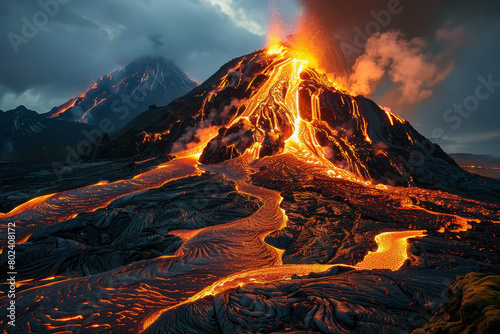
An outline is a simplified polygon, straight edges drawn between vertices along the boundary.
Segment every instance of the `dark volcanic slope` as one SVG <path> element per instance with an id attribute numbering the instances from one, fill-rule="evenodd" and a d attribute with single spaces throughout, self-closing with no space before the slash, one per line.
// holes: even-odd
<path id="1" fill-rule="evenodd" d="M 360 96 L 354 97 L 340 89 L 304 62 L 293 58 L 293 51 L 284 47 L 280 53 L 269 54 L 261 50 L 229 62 L 210 78 L 191 92 L 163 108 L 152 108 L 132 121 L 106 147 L 99 150 L 97 156 L 103 158 L 130 156 L 134 154 L 171 153 L 194 147 L 198 143 L 214 137 L 207 145 L 199 161 L 205 163 L 214 163 L 239 156 L 254 143 L 260 143 L 260 157 L 284 152 L 289 141 L 298 141 L 312 154 L 333 165 L 350 171 L 365 179 L 396 185 L 410 185 L 461 193 L 469 193 L 487 200 L 498 198 L 500 188 L 498 184 L 487 183 L 480 177 L 471 175 L 462 169 L 436 144 L 432 143 L 422 136 L 407 122 L 393 114 L 383 110 L 372 101 Z"/>
<path id="2" fill-rule="evenodd" d="M 321 175 L 321 167 L 314 168 L 290 155 L 287 154 L 271 158 L 269 162 L 251 177 L 253 183 L 273 189 L 280 190 L 283 197 L 281 205 L 288 217 L 287 226 L 267 236 L 265 240 L 270 244 L 285 251 L 282 257 L 284 263 L 293 264 L 315 263 L 328 264 L 348 264 L 353 265 L 361 260 L 366 254 L 367 247 L 377 249 L 372 240 L 375 235 L 384 231 L 407 229 L 426 230 L 430 237 L 423 239 L 424 243 L 422 247 L 435 253 L 458 255 L 465 259 L 472 259 L 487 266 L 500 264 L 500 234 L 497 228 L 499 205 L 467 199 L 439 191 L 430 191 L 418 188 L 391 187 L 385 190 L 372 188 L 339 179 L 334 182 L 329 178 Z M 299 179 L 290 177 L 298 174 L 303 176 Z M 297 169 L 306 173 L 299 173 Z"/>
<path id="3" fill-rule="evenodd" d="M 52 109 L 46 116 L 50 118 L 93 124 L 99 124 L 102 119 L 110 119 L 116 131 L 136 116 L 148 109 L 149 105 L 166 105 L 174 99 L 185 94 L 195 87 L 196 83 L 188 78 L 173 62 L 160 58 L 153 58 L 149 57 L 136 60 L 125 67 L 99 79 L 88 91 L 58 107 Z"/>
<path id="4" fill-rule="evenodd" d="M 217 294 L 196 299 L 167 310 L 144 332 L 148 334 L 172 333 L 409 333 L 424 326 L 432 315 L 436 315 L 427 326 L 434 333 L 454 333 L 439 328 L 469 329 L 469 333 L 490 333 L 499 315 L 492 310 L 498 303 L 496 298 L 500 255 L 498 243 L 500 236 L 497 223 L 499 206 L 461 198 L 447 193 L 416 188 L 391 188 L 380 190 L 343 180 L 328 177 L 322 168 L 300 161 L 292 155 L 284 154 L 258 163 L 264 165 L 252 178 L 252 183 L 282 191 L 283 201 L 281 205 L 288 217 L 287 226 L 267 236 L 265 240 L 273 246 L 284 250 L 282 271 L 293 273 L 306 264 L 355 264 L 365 257 L 368 251 L 377 249 L 373 241 L 374 234 L 402 229 L 428 229 L 428 237 L 409 240 L 408 259 L 398 271 L 376 270 L 365 271 L 333 266 L 327 272 L 293 276 L 288 280 L 251 280 L 243 286 L 234 284 L 228 289 Z M 468 281 L 464 302 L 457 291 L 462 289 L 460 282 L 454 285 L 452 298 L 441 308 L 435 309 L 449 298 L 447 290 L 457 275 L 464 275 L 474 271 L 489 272 L 488 281 Z M 487 293 L 484 297 L 474 296 L 475 290 Z M 482 278 L 488 274 L 473 274 Z"/>
<path id="5" fill-rule="evenodd" d="M 193 167 L 198 161 L 192 157 L 176 159 L 128 184 L 135 189 L 148 178 L 154 178 L 156 186 L 148 185 L 150 190 L 130 192 L 124 185 L 108 183 L 71 191 L 7 218 L 2 223 L 15 219 L 20 239 L 22 232 L 33 233 L 27 241 L 16 246 L 20 278 L 45 277 L 49 279 L 22 282 L 18 292 L 18 328 L 27 331 L 54 333 L 79 330 L 83 333 L 107 332 L 152 333 L 240 333 L 277 332 L 348 333 L 353 330 L 362 333 L 393 333 L 395 329 L 409 331 L 423 326 L 437 306 L 447 299 L 446 289 L 456 276 L 475 271 L 498 273 L 498 205 L 469 200 L 442 192 L 413 188 L 379 188 L 328 176 L 328 168 L 301 160 L 292 154 L 283 154 L 260 160 L 251 166 L 244 165 L 243 157 L 216 165 L 199 165 L 205 170 L 215 170 L 224 174 L 197 173 Z M 336 269 L 338 263 L 356 263 L 375 246 L 373 238 L 378 232 L 427 228 L 429 237 L 409 240 L 408 261 L 399 271 Z M 0 293 L 0 323 L 5 324 L 7 299 L 4 284 Z M 241 278 L 243 286 L 233 281 L 222 282 L 233 274 Z M 249 183 L 245 172 L 249 166 L 255 173 Z M 212 283 L 224 288 L 209 294 Z M 334 266 L 326 272 L 322 262 Z M 176 180 L 172 178 L 195 173 L 189 177 Z M 71 217 L 70 212 L 79 213 L 78 217 Z"/>
<path id="6" fill-rule="evenodd" d="M 331 272 L 320 275 L 315 274 L 264 284 L 252 283 L 211 296 L 166 312 L 151 328 L 144 332 L 148 334 L 173 333 L 293 333 L 299 334 L 354 333 L 409 333 L 414 329 L 424 325 L 428 317 L 422 311 L 444 301 L 443 289 L 454 275 L 462 273 L 457 270 L 430 275 L 415 268 L 406 268 L 396 272 L 363 271 L 334 267 Z"/>

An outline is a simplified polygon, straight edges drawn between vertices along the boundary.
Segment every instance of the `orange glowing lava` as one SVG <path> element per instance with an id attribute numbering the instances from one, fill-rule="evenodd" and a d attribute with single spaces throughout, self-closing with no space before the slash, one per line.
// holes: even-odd
<path id="1" fill-rule="evenodd" d="M 242 287 L 247 284 L 267 283 L 275 281 L 291 279 L 292 276 L 304 276 L 313 273 L 319 273 L 324 272 L 333 267 L 339 266 L 346 267 L 353 267 L 346 265 L 324 265 L 314 264 L 312 265 L 283 265 L 244 271 L 228 276 L 212 284 L 183 302 L 162 310 L 152 315 L 144 324 L 143 329 L 147 328 L 165 312 L 169 310 L 205 297 L 210 295 L 213 296 L 233 288 Z"/>
<path id="2" fill-rule="evenodd" d="M 34 198 L 16 207 L 9 212 L 4 214 L 5 213 L 0 213 L 0 218 L 10 218 L 18 214 L 28 210 L 33 209 L 39 205 L 39 204 L 44 203 L 44 202 L 55 194 L 47 194 L 49 195 L 45 195 Z"/>
<path id="3" fill-rule="evenodd" d="M 188 176 L 199 175 L 200 171 L 196 167 L 198 156 L 194 155 L 188 155 L 158 166 L 157 168 L 135 176 L 131 179 L 122 180 L 111 183 L 104 181 L 82 188 L 37 197 L 18 206 L 6 214 L 0 214 L 0 230 L 6 231 L 12 222 L 16 220 L 16 244 L 25 243 L 33 231 L 43 228 L 48 224 L 53 224 L 73 218 L 79 213 L 90 212 L 106 207 L 114 200 L 119 197 L 139 191 L 158 187 L 167 182 Z"/>
<path id="4" fill-rule="evenodd" d="M 59 116 L 67 110 L 73 107 L 75 104 L 78 98 L 73 98 L 75 99 L 70 100 L 67 104 L 63 105 L 58 111 L 53 114 L 47 117 L 50 118 L 54 118 Z"/>
<path id="5" fill-rule="evenodd" d="M 408 245 L 407 240 L 410 238 L 421 237 L 425 236 L 425 230 L 414 230 L 416 231 L 386 232 L 378 235 L 374 238 L 378 246 L 377 251 L 368 253 L 363 260 L 355 266 L 358 269 L 367 269 L 365 270 L 381 269 L 398 270 L 407 258 L 407 249 Z"/>
<path id="6" fill-rule="evenodd" d="M 319 95 L 326 89 L 346 93 L 338 83 L 332 81 L 325 75 L 318 72 L 314 64 L 314 56 L 303 51 L 277 42 L 272 44 L 265 50 L 267 60 L 269 64 L 263 72 L 268 78 L 261 87 L 254 91 L 252 96 L 238 107 L 245 110 L 240 114 L 235 115 L 226 127 L 230 128 L 239 122 L 249 122 L 253 124 L 262 125 L 262 130 L 255 133 L 254 138 L 258 145 L 257 149 L 262 149 L 266 140 L 273 136 L 282 136 L 285 143 L 282 153 L 291 153 L 304 160 L 328 168 L 330 175 L 366 185 L 370 185 L 372 181 L 368 180 L 369 172 L 356 150 L 346 139 L 334 137 L 339 133 L 321 118 Z M 318 128 L 324 129 L 329 141 L 337 143 L 339 147 L 349 147 L 348 151 L 341 149 L 342 156 L 347 160 L 350 170 L 344 170 L 335 165 L 325 157 L 324 149 L 318 142 L 316 136 Z M 346 99 L 342 96 L 343 101 L 351 107 L 356 118 L 360 120 L 364 139 L 368 143 L 373 143 L 369 136 L 367 122 L 360 114 L 355 98 Z M 310 102 L 300 98 L 301 91 L 306 80 L 313 81 L 321 86 L 310 95 Z M 305 104 L 309 104 L 311 109 L 310 114 L 304 114 L 302 110 Z M 145 140 L 152 140 L 152 135 L 145 134 Z"/>

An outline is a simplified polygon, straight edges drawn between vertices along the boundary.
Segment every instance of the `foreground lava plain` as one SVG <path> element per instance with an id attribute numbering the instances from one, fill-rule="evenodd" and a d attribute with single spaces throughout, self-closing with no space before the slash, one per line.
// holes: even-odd
<path id="1" fill-rule="evenodd" d="M 427 141 L 405 121 L 361 97 L 351 97 L 301 60 L 294 58 L 285 45 L 235 59 L 190 93 L 164 108 L 154 108 L 132 121 L 121 135 L 97 148 L 96 156 L 111 158 L 131 152 L 139 154 L 137 166 L 149 158 L 145 152 L 171 153 L 165 161 L 148 160 L 148 169 L 111 182 L 78 185 L 51 192 L 50 178 L 40 180 L 39 197 L 29 196 L 22 205 L 12 198 L 11 211 L 0 216 L 2 232 L 14 221 L 18 231 L 16 250 L 18 275 L 16 331 L 42 333 L 386 333 L 446 331 L 492 332 L 499 315 L 491 311 L 495 298 L 475 301 L 468 291 L 485 291 L 498 283 L 499 257 L 500 185 L 493 180 L 468 174 L 439 148 L 424 151 Z M 6 328 L 7 285 L 3 284 L 0 299 L 1 326 Z M 81 173 L 89 176 L 113 168 L 108 165 L 89 164 Z M 184 135 L 212 127 L 216 130 L 206 138 Z M 422 164 L 408 165 L 416 151 Z M 4 249 L 0 262 L 6 269 L 7 257 Z M 18 188 L 29 185 L 22 180 L 16 180 Z M 184 151 L 172 152 L 182 144 Z M 472 319 L 468 312 L 479 314 Z"/>

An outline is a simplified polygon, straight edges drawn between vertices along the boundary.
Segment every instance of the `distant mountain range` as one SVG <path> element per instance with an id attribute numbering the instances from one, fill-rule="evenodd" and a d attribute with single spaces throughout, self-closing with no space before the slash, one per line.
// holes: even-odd
<path id="1" fill-rule="evenodd" d="M 464 153 L 450 154 L 450 156 L 464 169 L 472 173 L 475 173 L 484 176 L 493 178 L 500 179 L 500 158 L 494 157 L 490 155 L 478 155 Z"/>
<path id="2" fill-rule="evenodd" d="M 148 109 L 150 105 L 162 106 L 187 93 L 198 85 L 191 80 L 173 62 L 163 58 L 145 57 L 134 61 L 125 67 L 100 78 L 89 90 L 44 114 L 40 114 L 23 106 L 4 112 L 0 110 L 0 161 L 13 161 L 58 160 L 64 159 L 69 151 L 67 146 L 76 151 L 76 145 L 82 141 L 96 140 L 98 134 L 110 134 L 119 130 L 132 119 Z"/>
<path id="3" fill-rule="evenodd" d="M 0 139 L 0 161 L 32 161 L 46 159 L 62 159 L 64 156 L 64 148 L 68 145 L 73 146 L 80 141 L 85 139 L 85 130 L 90 132 L 94 127 L 83 123 L 65 122 L 47 118 L 40 114 L 23 106 L 20 106 L 15 109 L 4 112 L 0 112 L 0 122 L 1 126 Z"/>

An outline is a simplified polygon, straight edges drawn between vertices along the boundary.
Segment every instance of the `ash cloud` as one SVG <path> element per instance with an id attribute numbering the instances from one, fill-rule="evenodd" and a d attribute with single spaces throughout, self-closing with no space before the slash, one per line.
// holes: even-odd
<path id="1" fill-rule="evenodd" d="M 301 30 L 312 39 L 320 40 L 328 54 L 319 59 L 335 59 L 334 63 L 326 61 L 320 65 L 328 71 L 335 72 L 351 83 L 353 92 L 361 94 L 375 93 L 378 84 L 385 77 L 399 88 L 390 87 L 385 96 L 394 96 L 403 93 L 402 99 L 397 102 L 400 107 L 403 102 L 416 103 L 432 95 L 431 88 L 444 79 L 454 69 L 453 65 L 470 36 L 465 26 L 453 22 L 462 21 L 470 11 L 470 3 L 462 0 L 455 1 L 447 0 L 437 2 L 429 0 L 412 1 L 408 0 L 355 0 L 351 1 L 301 0 L 304 11 Z M 486 1 L 474 9 L 476 15 L 480 15 L 494 21 L 495 9 L 500 9 L 500 3 L 493 1 Z"/>
<path id="2" fill-rule="evenodd" d="M 471 9 L 471 2 L 464 0 L 443 0 L 439 1 L 431 0 L 353 0 L 349 1 L 337 0 L 300 0 L 304 12 L 301 19 L 307 34 L 311 34 L 310 38 L 320 39 L 329 50 L 334 50 L 341 53 L 344 61 L 349 65 L 353 65 L 357 56 L 361 55 L 368 38 L 378 33 L 382 33 L 392 30 L 400 31 L 406 35 L 409 40 L 418 37 L 426 39 L 435 35 L 437 31 L 451 22 L 456 24 L 463 22 L 473 23 L 479 26 L 488 21 L 496 21 L 500 10 L 500 2 L 493 0 L 486 0 L 476 4 Z M 347 46 L 348 50 L 341 50 L 341 44 Z"/>
<path id="3" fill-rule="evenodd" d="M 392 111 L 410 121 L 425 137 L 432 138 L 434 129 L 443 130 L 449 136 L 461 137 L 479 133 L 492 133 L 498 130 L 500 91 L 494 91 L 487 100 L 482 101 L 479 109 L 456 131 L 444 117 L 446 111 L 452 106 L 461 104 L 467 96 L 474 94 L 479 76 L 492 76 L 494 82 L 500 82 L 500 68 L 497 63 L 500 56 L 500 20 L 500 0 L 486 0 L 472 3 L 465 0 L 444 0 L 440 1 L 426 0 L 353 0 L 349 1 L 331 0 L 302 0 L 303 15 L 301 20 L 308 24 L 312 21 L 314 29 L 309 29 L 312 38 L 320 38 L 331 56 L 343 65 L 330 68 L 323 66 L 326 70 L 335 71 L 348 80 L 355 71 L 358 76 L 356 88 L 360 91 L 360 83 L 365 83 L 363 92 L 378 103 L 391 107 Z M 500 157 L 500 148 L 495 138 L 480 144 L 472 144 L 462 150 L 483 154 L 490 154 Z M 419 49 L 408 53 L 413 61 L 411 65 L 423 71 L 419 73 L 399 68 L 403 61 L 402 54 L 413 47 Z M 374 48 L 385 38 L 390 40 L 397 54 L 384 56 Z M 361 65 L 368 67 L 368 73 L 362 74 Z M 390 64 L 382 66 L 382 59 Z M 413 96 L 407 92 L 415 89 Z M 426 42 L 420 46 L 418 41 Z"/>
<path id="4" fill-rule="evenodd" d="M 353 72 L 350 77 L 351 87 L 351 92 L 356 95 L 361 94 L 366 95 L 374 92 L 382 79 L 387 76 L 396 87 L 391 87 L 385 96 L 400 96 L 392 105 L 401 105 L 407 103 L 414 103 L 419 102 L 433 95 L 433 87 L 447 77 L 454 68 L 454 55 L 457 50 L 468 37 L 464 27 L 460 26 L 453 29 L 444 28 L 437 31 L 436 39 L 445 43 L 445 51 L 434 56 L 426 52 L 427 42 L 421 38 L 406 39 L 403 33 L 396 31 L 390 31 L 372 36 L 367 42 L 364 54 L 357 58 L 352 68 Z"/>

